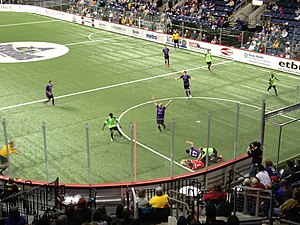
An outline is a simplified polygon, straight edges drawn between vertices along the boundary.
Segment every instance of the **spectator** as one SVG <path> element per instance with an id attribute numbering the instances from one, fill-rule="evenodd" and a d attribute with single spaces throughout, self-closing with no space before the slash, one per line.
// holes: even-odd
<path id="1" fill-rule="evenodd" d="M 295 173 L 295 171 L 294 162 L 290 160 L 287 160 L 285 168 L 283 170 L 282 175 L 281 173 L 281 178 L 284 178 Z"/>
<path id="2" fill-rule="evenodd" d="M 202 41 L 206 42 L 207 40 L 206 34 L 203 34 L 201 40 Z"/>
<path id="3" fill-rule="evenodd" d="M 269 175 L 267 171 L 266 172 L 264 166 L 260 164 L 258 167 L 258 173 L 256 175 L 256 179 L 257 177 L 260 182 L 261 183 L 268 189 L 270 189 L 272 186 L 272 182 Z"/>
<path id="4" fill-rule="evenodd" d="M 249 171 L 249 177 L 254 177 L 257 171 L 258 166 L 262 163 L 262 147 L 260 142 L 256 141 L 250 143 L 247 150 L 247 153 L 249 157 L 252 157 L 252 164 Z"/>
<path id="5" fill-rule="evenodd" d="M 105 221 L 101 220 L 101 214 L 97 209 L 93 214 L 92 218 L 92 222 L 96 223 L 94 224 L 97 225 L 105 225 L 109 224 Z"/>
<path id="6" fill-rule="evenodd" d="M 155 208 L 166 208 L 170 207 L 169 202 L 168 196 L 167 194 L 163 194 L 162 188 L 161 187 L 157 187 L 155 190 L 155 192 L 156 196 L 152 197 L 149 202 L 149 205 Z"/>
<path id="7" fill-rule="evenodd" d="M 193 31 L 192 36 L 191 34 L 191 39 L 192 39 L 196 40 L 198 36 L 197 32 L 195 31 L 197 30 Z"/>
<path id="8" fill-rule="evenodd" d="M 109 225 L 111 223 L 111 219 L 107 214 L 107 213 L 106 209 L 104 205 L 101 205 L 96 209 L 100 212 L 101 218 L 100 220 L 102 221 L 106 221 Z"/>
<path id="9" fill-rule="evenodd" d="M 68 220 L 66 215 L 64 214 L 62 215 L 60 215 L 57 220 L 56 223 L 56 225 L 68 225 Z"/>
<path id="10" fill-rule="evenodd" d="M 279 9 L 279 12 L 281 16 L 283 13 L 283 8 L 282 5 Z"/>
<path id="11" fill-rule="evenodd" d="M 270 159 L 266 159 L 265 162 L 265 172 L 266 170 L 269 175 L 272 180 L 272 177 L 279 177 L 275 166 Z"/>
<path id="12" fill-rule="evenodd" d="M 15 194 L 19 193 L 20 189 L 17 186 L 14 181 L 14 178 L 9 178 L 5 186 L 3 191 L 0 196 L 0 199 L 5 202 L 9 202 L 13 204 L 15 204 L 17 199 L 17 197 L 15 197 Z"/>
<path id="13" fill-rule="evenodd" d="M 273 13 L 274 12 L 278 12 L 279 8 L 277 4 L 278 3 L 274 3 L 274 4 L 272 8 Z"/>
<path id="14" fill-rule="evenodd" d="M 288 35 L 288 33 L 286 29 L 283 29 L 282 34 L 281 32 L 281 36 L 284 40 Z"/>
<path id="15" fill-rule="evenodd" d="M 234 0 L 230 0 L 226 5 L 226 6 L 233 7 L 235 4 Z"/>
<path id="16" fill-rule="evenodd" d="M 216 218 L 217 214 L 217 210 L 215 205 L 213 204 L 208 204 L 205 209 L 206 215 L 206 222 L 203 224 L 210 225 L 208 224 L 213 225 L 223 225 L 227 224 L 225 222 L 221 220 L 217 220 Z"/>
<path id="17" fill-rule="evenodd" d="M 5 225 L 25 225 L 25 219 L 22 215 L 21 217 L 20 214 L 18 207 L 12 206 L 14 207 L 11 207 L 9 212 L 9 216 L 5 221 Z"/>
<path id="18" fill-rule="evenodd" d="M 300 189 L 298 188 L 294 188 L 293 192 L 293 196 L 292 198 L 287 200 L 280 206 L 279 210 L 282 215 L 288 216 L 293 208 L 300 206 Z M 288 217 L 287 219 L 289 219 Z"/>
<path id="19" fill-rule="evenodd" d="M 227 222 L 228 225 L 239 225 L 240 223 L 239 219 L 236 215 L 232 215 L 228 217 Z"/>
<path id="20" fill-rule="evenodd" d="M 146 192 L 145 190 L 141 188 L 140 190 L 139 188 L 137 200 L 138 206 L 140 208 L 145 208 L 149 206 L 149 202 L 147 198 L 146 197 Z"/>
<path id="21" fill-rule="evenodd" d="M 300 158 L 299 158 L 295 160 L 295 172 L 299 172 L 300 170 Z"/>
<path id="22" fill-rule="evenodd" d="M 223 190 L 221 185 L 219 184 L 214 184 L 214 185 L 213 189 L 207 192 L 207 193 L 203 195 L 203 201 L 205 201 L 207 203 L 214 203 L 218 202 L 218 203 L 222 202 L 226 202 L 227 197 L 227 193 Z"/>
<path id="23" fill-rule="evenodd" d="M 91 222 L 92 213 L 91 209 L 88 208 L 86 202 L 87 201 L 83 198 L 80 198 L 77 205 L 76 213 L 81 217 L 81 221 L 80 222 L 82 223 L 87 222 Z"/>
<path id="24" fill-rule="evenodd" d="M 210 42 L 213 44 L 218 44 L 218 40 L 216 36 L 214 36 L 213 40 Z"/>
<path id="25" fill-rule="evenodd" d="M 187 224 L 187 220 L 184 216 L 180 216 L 177 221 L 177 225 L 187 225 L 188 223 Z"/>
<path id="26" fill-rule="evenodd" d="M 67 217 L 68 221 L 68 225 L 81 225 L 80 220 L 81 222 L 81 218 L 77 213 L 76 215 L 74 205 L 70 204 L 72 205 L 67 206 L 65 210 L 65 213 Z"/>

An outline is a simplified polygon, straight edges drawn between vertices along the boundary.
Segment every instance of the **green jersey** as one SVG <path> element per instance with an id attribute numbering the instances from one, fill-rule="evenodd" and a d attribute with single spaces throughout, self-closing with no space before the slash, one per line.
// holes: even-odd
<path id="1" fill-rule="evenodd" d="M 206 62 L 211 62 L 212 61 L 212 57 L 210 52 L 208 52 L 205 54 L 205 58 Z"/>
<path id="2" fill-rule="evenodd" d="M 208 154 L 208 155 L 212 154 L 214 150 L 213 148 L 208 148 L 208 149 L 207 151 L 207 148 L 203 148 L 203 151 L 201 155 L 202 158 L 205 158 L 208 151 Z"/>
<path id="3" fill-rule="evenodd" d="M 107 123 L 108 128 L 112 128 L 117 126 L 118 122 L 117 118 L 114 116 L 112 117 L 108 117 L 105 122 L 106 125 Z"/>
<path id="4" fill-rule="evenodd" d="M 271 86 L 275 86 L 276 84 L 276 82 L 277 78 L 275 77 L 270 77 L 269 82 L 270 87 Z"/>

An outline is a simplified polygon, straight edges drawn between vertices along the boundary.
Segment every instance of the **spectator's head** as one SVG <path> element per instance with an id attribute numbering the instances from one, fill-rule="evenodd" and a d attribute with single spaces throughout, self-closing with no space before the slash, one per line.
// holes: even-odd
<path id="1" fill-rule="evenodd" d="M 18 207 L 13 206 L 13 207 L 10 208 L 9 215 L 10 218 L 15 218 L 19 216 L 20 214 Z"/>
<path id="2" fill-rule="evenodd" d="M 272 161 L 270 159 L 266 159 L 265 162 L 265 166 L 268 167 L 272 167 L 273 165 Z"/>
<path id="3" fill-rule="evenodd" d="M 123 218 L 124 216 L 124 208 L 123 204 L 119 204 L 118 206 L 117 204 L 116 213 L 117 218 Z"/>
<path id="4" fill-rule="evenodd" d="M 217 211 L 216 206 L 213 204 L 207 204 L 206 207 L 206 219 L 209 220 L 214 220 L 216 219 Z"/>
<path id="5" fill-rule="evenodd" d="M 177 225 L 187 225 L 187 220 L 184 216 L 181 216 L 178 218 Z"/>
<path id="6" fill-rule="evenodd" d="M 75 211 L 74 205 L 70 204 L 72 205 L 67 206 L 65 209 L 65 213 L 68 218 L 72 217 L 74 215 Z"/>
<path id="7" fill-rule="evenodd" d="M 227 224 L 232 225 L 239 225 L 240 223 L 239 218 L 237 216 L 233 215 L 229 216 L 227 220 Z"/>
<path id="8" fill-rule="evenodd" d="M 143 198 L 147 197 L 146 196 L 146 190 L 142 188 L 140 189 L 139 189 L 138 193 L 138 197 Z"/>
<path id="9" fill-rule="evenodd" d="M 106 207 L 104 205 L 100 205 L 97 210 L 100 212 L 102 220 L 103 218 L 104 220 L 107 216 L 107 214 Z"/>
<path id="10" fill-rule="evenodd" d="M 57 220 L 56 223 L 56 225 L 68 225 L 68 220 L 66 215 L 60 215 Z"/>
<path id="11" fill-rule="evenodd" d="M 243 182 L 243 186 L 250 186 L 250 179 L 249 178 L 245 178 Z"/>
<path id="12" fill-rule="evenodd" d="M 14 178 L 9 178 L 7 182 L 8 185 L 10 185 L 14 184 Z"/>
<path id="13" fill-rule="evenodd" d="M 293 199 L 298 200 L 296 201 L 300 202 L 300 190 L 297 186 L 297 188 L 294 188 L 293 193 Z"/>
<path id="14" fill-rule="evenodd" d="M 294 162 L 290 160 L 287 160 L 286 165 L 289 167 L 294 167 Z"/>
<path id="15" fill-rule="evenodd" d="M 162 196 L 163 195 L 163 191 L 161 187 L 156 187 L 155 192 L 156 196 Z"/>
<path id="16" fill-rule="evenodd" d="M 86 200 L 84 198 L 80 198 L 78 202 L 77 207 L 78 209 L 82 209 L 86 208 Z"/>
<path id="17" fill-rule="evenodd" d="M 97 210 L 93 213 L 92 220 L 92 221 L 99 222 L 100 222 L 101 218 L 101 213 Z"/>
<path id="18" fill-rule="evenodd" d="M 259 184 L 259 182 L 257 178 L 256 177 L 252 177 L 250 180 L 250 186 L 253 187 L 258 184 Z"/>
<path id="19" fill-rule="evenodd" d="M 265 170 L 264 166 L 261 164 L 258 166 L 258 171 L 260 172 Z"/>
<path id="20" fill-rule="evenodd" d="M 222 191 L 222 187 L 221 184 L 214 184 L 214 189 L 213 187 L 214 191 L 218 192 Z"/>

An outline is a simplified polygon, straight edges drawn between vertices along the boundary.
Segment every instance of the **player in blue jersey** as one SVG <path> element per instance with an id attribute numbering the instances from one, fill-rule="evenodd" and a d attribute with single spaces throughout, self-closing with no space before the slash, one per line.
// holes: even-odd
<path id="1" fill-rule="evenodd" d="M 53 87 L 51 79 L 46 86 L 45 89 L 46 95 L 48 99 L 45 103 L 48 103 L 52 98 L 52 105 L 55 106 L 53 93 L 52 92 Z"/>
<path id="2" fill-rule="evenodd" d="M 169 67 L 170 66 L 169 61 L 169 51 L 170 51 L 168 47 L 167 46 L 166 44 L 165 47 L 162 51 L 164 55 L 165 63 L 165 65 Z"/>
<path id="3" fill-rule="evenodd" d="M 186 72 L 188 71 L 184 71 L 182 75 L 180 77 L 176 78 L 175 79 L 175 80 L 182 79 L 183 79 L 183 84 L 186 95 L 186 99 L 191 98 L 192 98 L 192 97 L 190 89 L 190 84 L 189 80 L 192 79 L 190 80 L 195 80 Z"/>
<path id="4" fill-rule="evenodd" d="M 156 120 L 159 132 L 161 133 L 161 124 L 165 130 L 166 127 L 164 123 L 165 113 L 165 111 L 168 106 L 172 101 L 172 99 L 170 100 L 169 101 L 166 105 L 164 105 L 161 103 L 157 103 L 154 96 L 153 98 L 152 96 L 153 103 L 155 104 L 156 108 Z"/>
<path id="5" fill-rule="evenodd" d="M 192 142 L 187 140 L 185 143 L 188 144 L 192 145 L 191 146 L 191 148 L 186 150 L 186 153 L 190 156 L 198 159 L 199 155 L 200 157 L 200 152 L 199 150 L 194 148 L 194 143 Z"/>

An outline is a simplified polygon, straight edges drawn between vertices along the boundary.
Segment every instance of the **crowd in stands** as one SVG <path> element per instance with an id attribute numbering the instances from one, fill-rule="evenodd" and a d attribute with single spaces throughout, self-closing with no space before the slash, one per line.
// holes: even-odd
<path id="1" fill-rule="evenodd" d="M 249 38 L 248 42 L 243 46 L 244 48 L 252 51 L 264 53 L 282 57 L 285 58 L 289 58 L 300 59 L 300 31 L 299 27 L 300 9 L 300 3 L 298 0 L 286 1 L 282 1 L 275 2 L 270 2 L 264 14 L 265 17 L 268 18 L 260 31 L 255 33 L 253 37 Z"/>

